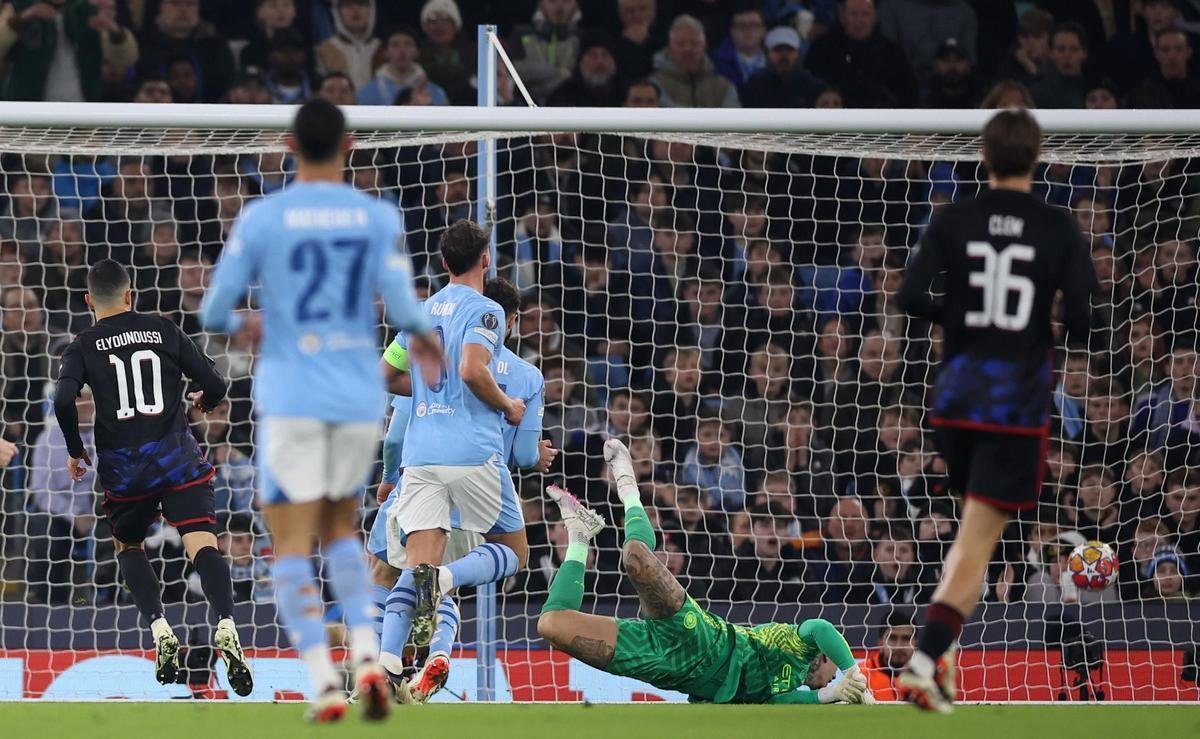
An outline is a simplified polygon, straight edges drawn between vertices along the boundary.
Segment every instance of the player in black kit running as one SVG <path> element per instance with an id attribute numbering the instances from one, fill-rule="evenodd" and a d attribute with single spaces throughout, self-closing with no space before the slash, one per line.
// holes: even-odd
<path id="1" fill-rule="evenodd" d="M 1025 110 L 1006 110 L 992 117 L 982 131 L 983 160 L 989 171 L 990 190 L 975 198 L 947 205 L 933 218 L 908 266 L 898 297 L 899 305 L 911 315 L 938 323 L 944 328 L 944 354 L 929 414 L 953 487 L 965 497 L 961 526 L 946 559 L 943 575 L 927 612 L 918 647 L 899 683 L 902 696 L 925 709 L 949 714 L 954 700 L 954 650 L 964 619 L 973 612 L 990 558 L 1012 514 L 1038 504 L 1048 432 L 1054 338 L 1051 323 L 1056 294 L 1062 292 L 1062 320 L 1070 339 L 1084 343 L 1089 329 L 1090 299 L 1097 283 L 1089 251 L 1071 215 L 1030 194 L 1041 143 L 1040 127 Z"/>
<path id="2" fill-rule="evenodd" d="M 120 572 L 138 608 L 150 625 L 156 648 L 156 678 L 165 685 L 177 681 L 179 641 L 164 616 L 160 586 L 142 545 L 148 529 L 160 516 L 179 531 L 185 549 L 200 578 L 203 591 L 218 620 L 213 641 L 226 663 L 230 685 L 241 696 L 253 691 L 253 679 L 233 620 L 233 594 L 228 564 L 217 548 L 212 465 L 206 460 L 188 426 L 183 398 L 186 375 L 200 386 L 187 399 L 207 413 L 226 396 L 226 384 L 209 359 L 175 324 L 163 317 L 133 313 L 129 274 L 119 262 L 106 259 L 90 268 L 86 301 L 96 314 L 96 324 L 80 333 L 63 352 L 54 402 L 56 415 L 66 440 L 72 477 L 80 479 L 90 461 L 80 438 L 75 400 L 84 385 L 91 387 L 96 407 L 97 473 L 104 491 L 103 505 L 113 533 Z"/>

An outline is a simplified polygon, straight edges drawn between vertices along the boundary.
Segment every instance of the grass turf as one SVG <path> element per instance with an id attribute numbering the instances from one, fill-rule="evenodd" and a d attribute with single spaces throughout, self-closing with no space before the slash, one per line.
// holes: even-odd
<path id="1" fill-rule="evenodd" d="M 140 737 L 190 738 L 303 739 L 310 737 L 435 737 L 483 739 L 554 737 L 558 739 L 605 739 L 735 737 L 770 739 L 778 737 L 1002 737 L 1028 739 L 1033 737 L 1151 739 L 1200 736 L 1200 706 L 962 706 L 950 717 L 924 715 L 907 706 L 710 706 L 662 705 L 440 705 L 397 709 L 387 723 L 370 725 L 362 723 L 353 711 L 346 721 L 333 726 L 312 726 L 302 723 L 303 705 L 184 703 L 180 704 L 112 703 L 0 703 L 0 736 L 18 739 L 41 737 L 74 737 L 96 739 Z"/>

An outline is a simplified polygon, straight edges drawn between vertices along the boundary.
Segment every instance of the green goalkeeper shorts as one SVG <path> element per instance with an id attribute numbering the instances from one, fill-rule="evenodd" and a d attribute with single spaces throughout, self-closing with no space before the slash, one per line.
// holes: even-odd
<path id="1" fill-rule="evenodd" d="M 723 682 L 734 644 L 732 627 L 724 620 L 703 609 L 689 596 L 679 611 L 667 619 L 618 619 L 618 636 L 613 659 L 605 671 L 618 675 L 637 679 L 661 689 L 681 692 L 700 700 L 712 700 Z"/>

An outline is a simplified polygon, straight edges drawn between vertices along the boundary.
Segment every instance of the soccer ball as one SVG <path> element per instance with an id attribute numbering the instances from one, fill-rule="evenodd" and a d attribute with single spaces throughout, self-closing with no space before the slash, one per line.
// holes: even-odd
<path id="1" fill-rule="evenodd" d="M 1093 591 L 1101 591 L 1110 587 L 1117 580 L 1118 558 L 1108 544 L 1092 540 L 1075 547 L 1069 556 L 1067 564 L 1073 584 L 1082 590 Z"/>

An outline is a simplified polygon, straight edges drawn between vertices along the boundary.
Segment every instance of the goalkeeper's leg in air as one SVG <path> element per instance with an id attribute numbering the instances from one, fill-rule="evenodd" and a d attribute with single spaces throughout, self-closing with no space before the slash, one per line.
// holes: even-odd
<path id="1" fill-rule="evenodd" d="M 775 623 L 752 627 L 735 626 L 701 608 L 654 554 L 656 539 L 641 501 L 628 450 L 620 441 L 609 439 L 603 449 L 625 511 L 623 561 L 625 572 L 637 590 L 643 619 L 622 619 L 583 613 L 584 580 L 590 540 L 604 528 L 604 520 L 563 489 L 553 485 L 546 490 L 559 507 L 570 538 L 565 560 L 557 573 L 538 622 L 538 633 L 555 647 L 585 663 L 609 673 L 641 680 L 661 689 L 682 692 L 693 702 L 732 703 L 873 703 L 866 681 L 840 632 L 824 619 L 810 619 L 798 625 Z M 841 679 L 834 679 L 839 668 L 843 673 Z"/>

